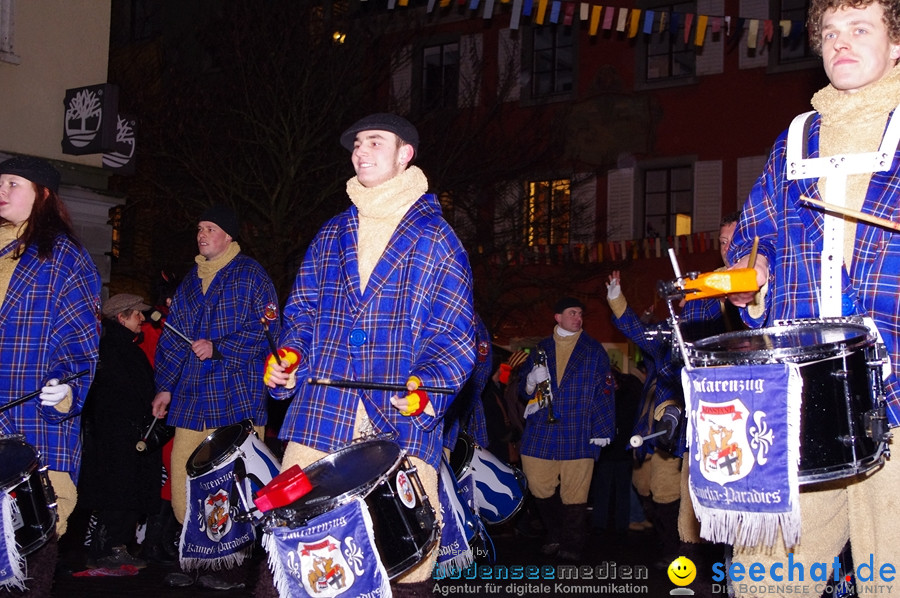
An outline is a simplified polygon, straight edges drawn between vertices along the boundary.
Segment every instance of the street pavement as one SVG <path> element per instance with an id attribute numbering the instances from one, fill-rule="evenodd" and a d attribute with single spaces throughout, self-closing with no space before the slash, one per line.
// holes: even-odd
<path id="1" fill-rule="evenodd" d="M 599 597 L 611 596 L 659 597 L 672 595 L 673 590 L 691 590 L 695 596 L 710 597 L 725 596 L 724 589 L 708 580 L 712 563 L 723 560 L 714 547 L 705 547 L 704 555 L 690 554 L 697 562 L 698 578 L 686 588 L 680 588 L 671 582 L 659 551 L 659 543 L 653 530 L 639 532 L 591 534 L 583 560 L 576 564 L 562 563 L 540 554 L 541 538 L 527 537 L 517 532 L 515 522 L 490 527 L 475 568 L 471 567 L 455 577 L 436 581 L 433 596 L 498 596 L 543 597 L 580 595 Z M 255 552 L 247 587 L 239 590 L 220 591 L 200 589 L 196 587 L 175 589 L 166 587 L 163 581 L 167 573 L 177 569 L 152 564 L 132 576 L 108 577 L 77 577 L 72 574 L 84 570 L 85 551 L 82 543 L 85 521 L 77 512 L 70 522 L 70 531 L 60 542 L 60 565 L 57 569 L 52 596 L 62 598 L 97 597 L 140 598 L 188 597 L 195 598 L 215 597 L 226 598 L 251 597 L 265 554 L 260 547 Z"/>

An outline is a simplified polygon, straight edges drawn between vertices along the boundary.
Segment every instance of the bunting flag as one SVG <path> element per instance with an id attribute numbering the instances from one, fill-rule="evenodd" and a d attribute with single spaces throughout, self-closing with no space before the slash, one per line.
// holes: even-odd
<path id="1" fill-rule="evenodd" d="M 600 6 L 594 6 L 591 13 L 591 18 L 589 28 L 589 33 L 591 36 L 595 36 L 598 30 L 600 19 L 602 7 Z"/>
<path id="2" fill-rule="evenodd" d="M 631 13 L 631 17 L 629 23 L 628 38 L 630 39 L 635 37 L 638 32 L 638 28 L 640 24 L 640 19 L 641 9 L 632 9 Z"/>
<path id="3" fill-rule="evenodd" d="M 521 17 L 531 17 L 535 25 L 575 25 L 577 20 L 588 25 L 589 35 L 596 36 L 600 28 L 606 31 L 613 29 L 624 34 L 625 39 L 634 39 L 639 32 L 648 35 L 668 31 L 673 36 L 682 33 L 685 43 L 700 47 L 704 45 L 708 30 L 715 35 L 724 28 L 729 50 L 734 47 L 747 27 L 747 49 L 756 49 L 760 43 L 771 44 L 775 39 L 776 22 L 769 19 L 763 21 L 730 15 L 717 15 L 634 9 L 583 2 L 556 0 L 538 0 L 535 12 L 535 0 L 500 0 L 500 4 L 511 5 L 509 27 L 514 30 L 520 29 Z M 778 20 L 777 25 L 782 39 L 795 39 L 805 34 L 806 29 L 804 21 Z M 497 0 L 458 0 L 457 4 L 475 12 L 483 5 L 483 16 L 485 20 L 493 18 Z M 427 12 L 432 13 L 436 6 L 447 8 L 452 4 L 452 0 L 427 0 Z M 410 5 L 410 0 L 387 0 L 387 9 L 405 8 Z M 691 29 L 697 26 L 692 35 Z"/>

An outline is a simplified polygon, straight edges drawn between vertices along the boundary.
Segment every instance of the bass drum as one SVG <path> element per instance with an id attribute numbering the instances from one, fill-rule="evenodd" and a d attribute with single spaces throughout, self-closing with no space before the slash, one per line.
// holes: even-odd
<path id="1" fill-rule="evenodd" d="M 372 522 L 375 547 L 389 578 L 393 579 L 416 565 L 430 552 L 437 542 L 437 525 L 434 511 L 415 471 L 399 445 L 388 439 L 373 439 L 351 444 L 307 466 L 303 470 L 312 487 L 310 491 L 289 506 L 277 508 L 267 514 L 267 527 L 286 525 L 292 528 L 304 525 L 312 519 L 331 511 L 355 498 L 362 498 L 367 505 Z"/>
<path id="2" fill-rule="evenodd" d="M 882 464 L 886 454 L 887 426 L 885 420 L 882 380 L 883 348 L 878 346 L 868 328 L 861 322 L 836 319 L 796 321 L 779 326 L 722 334 L 695 342 L 687 349 L 691 363 L 695 367 L 781 363 L 798 364 L 802 379 L 799 484 L 806 484 L 843 478 L 866 472 Z"/>

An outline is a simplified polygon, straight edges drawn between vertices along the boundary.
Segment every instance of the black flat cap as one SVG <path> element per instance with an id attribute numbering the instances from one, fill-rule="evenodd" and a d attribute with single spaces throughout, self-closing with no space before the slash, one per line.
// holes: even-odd
<path id="1" fill-rule="evenodd" d="M 365 117 L 356 122 L 341 135 L 340 142 L 348 151 L 353 151 L 356 136 L 359 132 L 369 130 L 381 130 L 394 133 L 413 148 L 414 152 L 418 155 L 419 135 L 417 130 L 406 118 L 390 113 L 377 113 Z"/>
<path id="2" fill-rule="evenodd" d="M 61 175 L 49 162 L 39 158 L 28 156 L 18 156 L 6 160 L 0 163 L 0 174 L 10 174 L 19 176 L 39 185 L 43 186 L 56 193 L 58 193 Z"/>

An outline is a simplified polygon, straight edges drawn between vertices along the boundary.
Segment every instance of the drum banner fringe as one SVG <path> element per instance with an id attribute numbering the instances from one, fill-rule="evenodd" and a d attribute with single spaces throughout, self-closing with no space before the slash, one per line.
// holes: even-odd
<path id="1" fill-rule="evenodd" d="M 0 494 L 0 537 L 3 541 L 2 550 L 0 550 L 0 587 L 8 590 L 15 589 L 24 591 L 26 589 L 25 582 L 26 572 L 25 557 L 20 555 L 16 541 L 14 525 L 12 513 L 13 509 L 13 500 L 8 493 L 4 492 Z"/>
<path id="2" fill-rule="evenodd" d="M 682 378 L 688 412 L 689 466 L 689 488 L 696 515 L 701 524 L 700 536 L 708 540 L 740 546 L 773 545 L 780 529 L 786 547 L 790 548 L 800 541 L 799 481 L 799 442 L 802 378 L 797 364 L 777 364 L 684 368 Z"/>
<path id="3" fill-rule="evenodd" d="M 340 595 L 355 596 L 377 596 L 388 597 L 392 595 L 388 576 L 374 543 L 373 523 L 367 506 L 362 498 L 356 497 L 346 504 L 309 520 L 306 525 L 298 527 L 278 526 L 266 531 L 262 543 L 268 554 L 268 565 L 272 572 L 275 587 L 281 598 L 311 597 L 326 598 Z"/>
<path id="4" fill-rule="evenodd" d="M 443 525 L 440 537 L 440 546 L 435 566 L 434 579 L 441 579 L 460 572 L 469 566 L 474 562 L 474 554 L 468 538 L 465 513 L 460 511 L 468 505 L 471 509 L 471 489 L 465 496 L 461 493 L 457 482 L 448 465 L 444 461 L 439 469 L 439 499 Z"/>
<path id="5" fill-rule="evenodd" d="M 207 568 L 215 570 L 232 568 L 240 565 L 250 556 L 257 536 L 252 522 L 239 522 L 231 515 L 241 509 L 233 509 L 233 501 L 239 501 L 234 472 L 235 460 L 221 467 L 187 480 L 187 514 L 180 541 L 180 564 L 185 571 Z"/>

